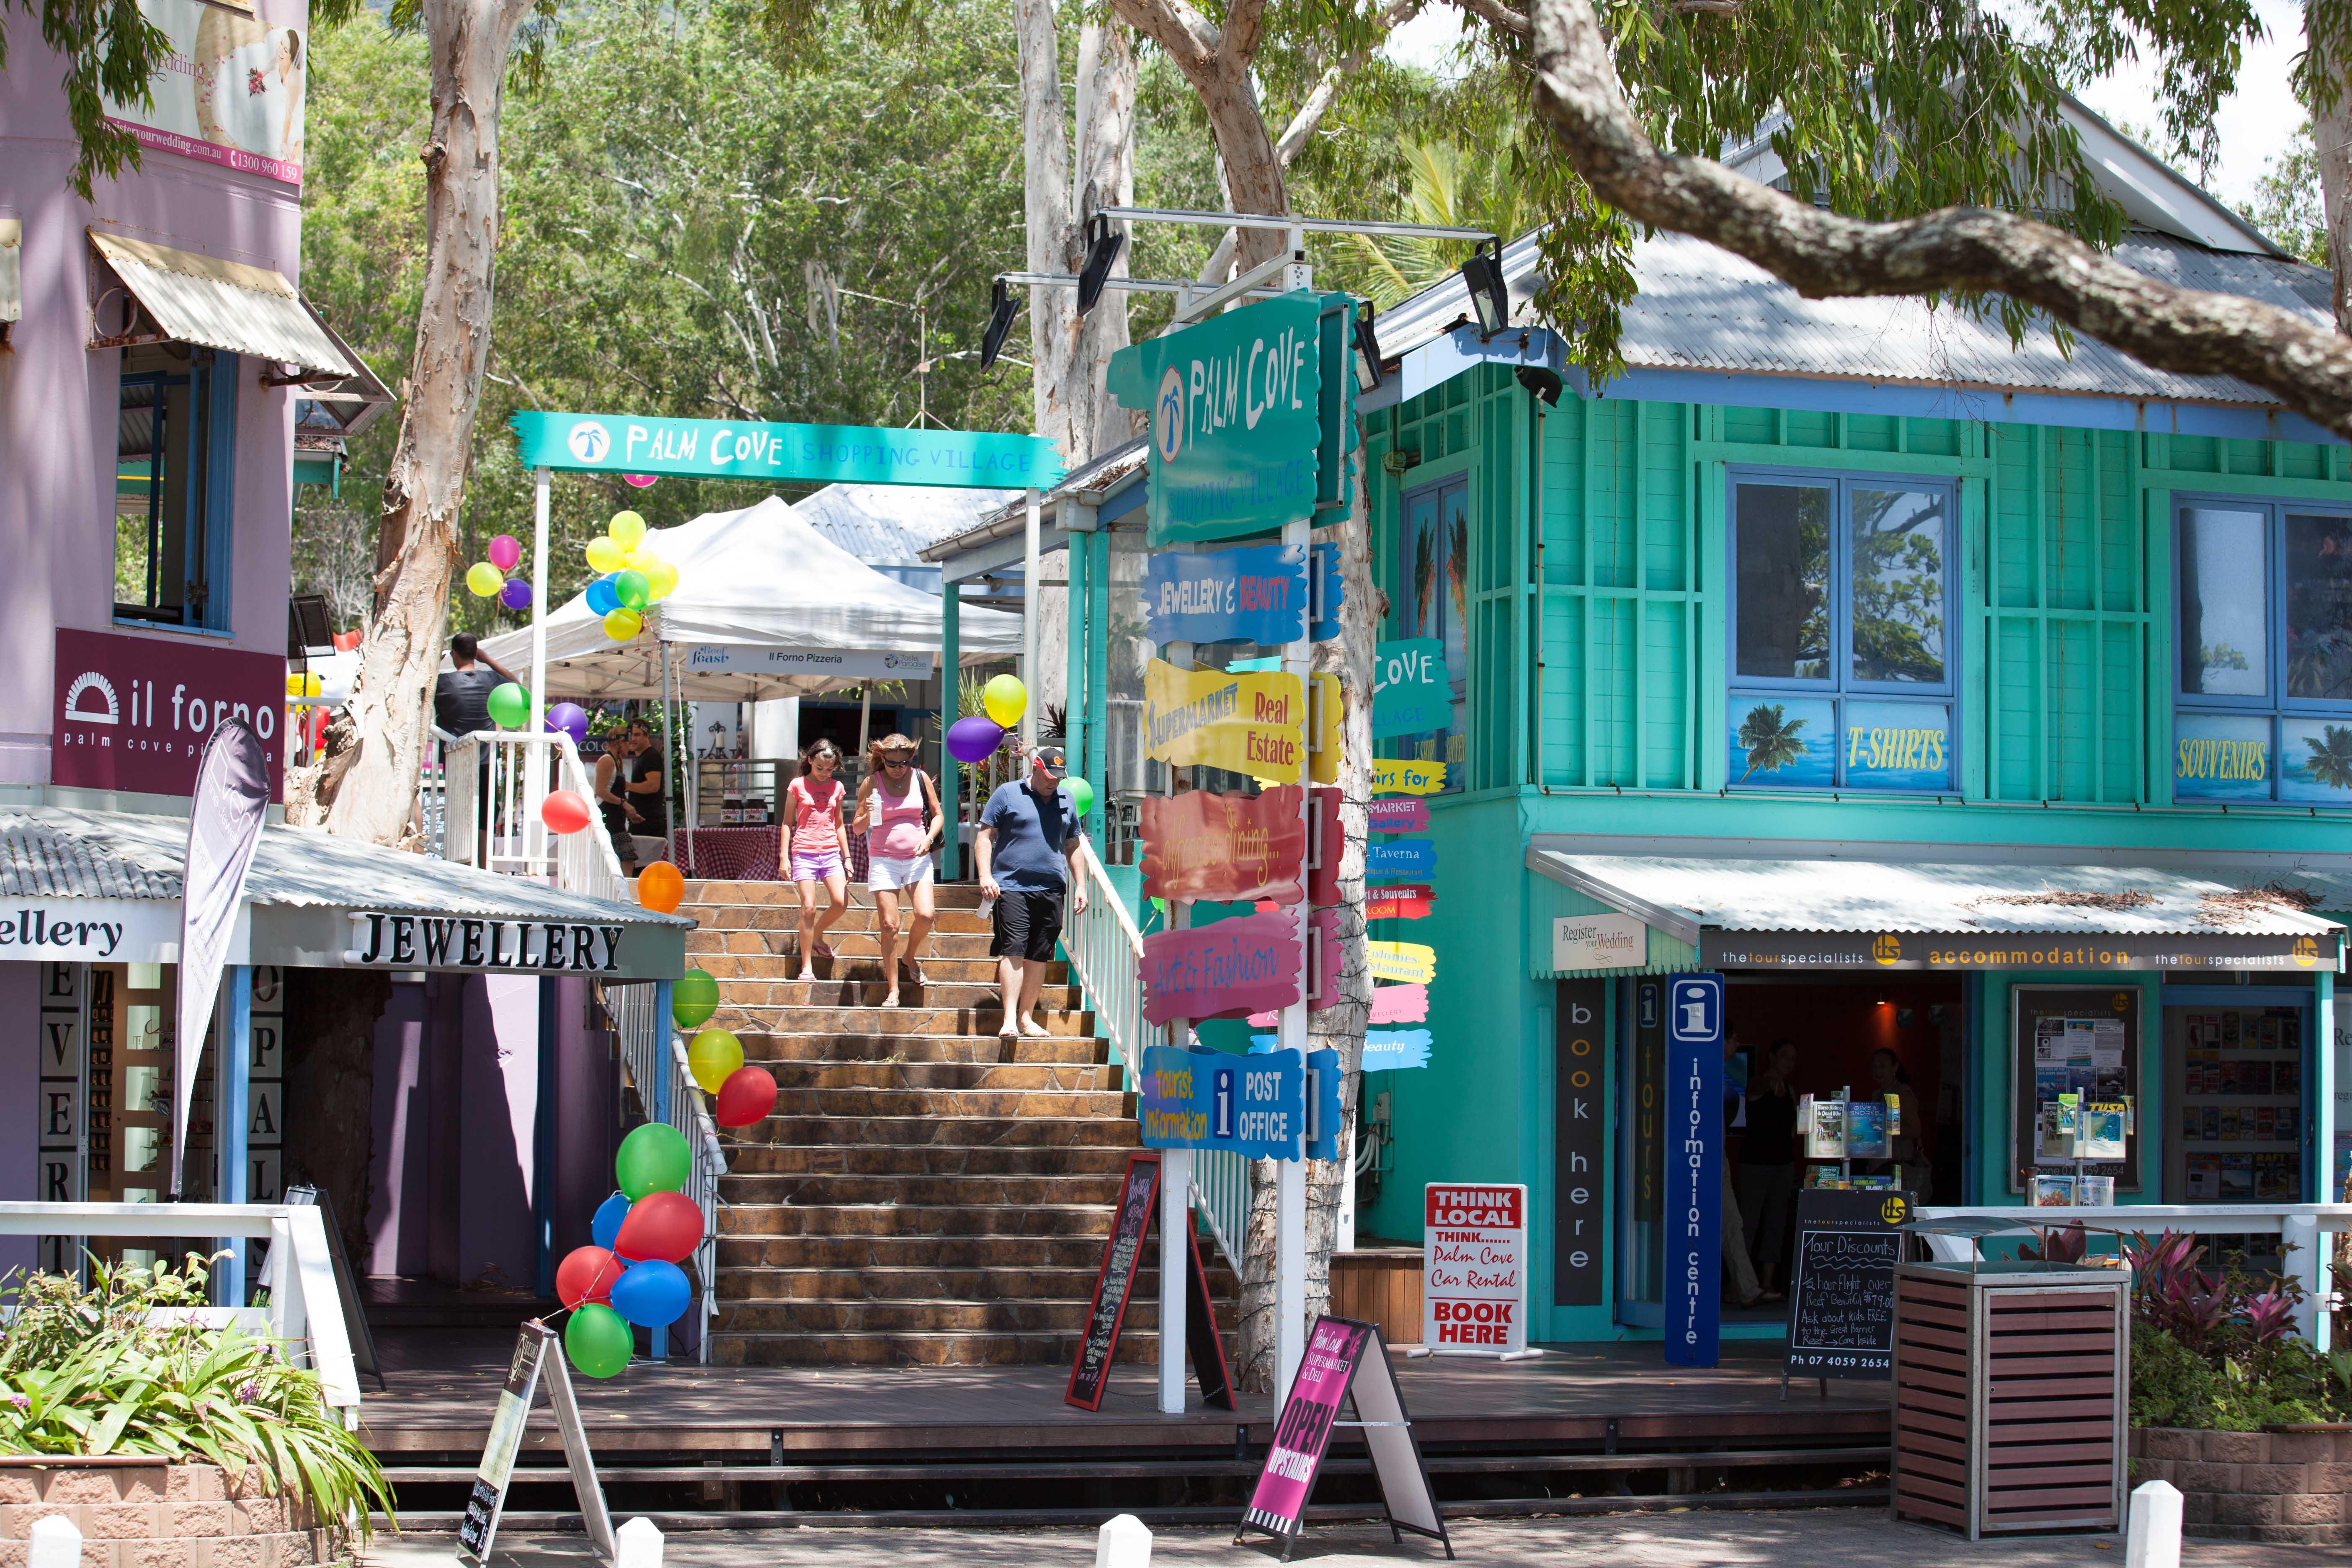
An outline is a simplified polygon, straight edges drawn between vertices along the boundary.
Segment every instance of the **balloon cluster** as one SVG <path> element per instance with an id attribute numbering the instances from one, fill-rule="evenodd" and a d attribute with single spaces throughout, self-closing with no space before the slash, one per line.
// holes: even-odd
<path id="1" fill-rule="evenodd" d="M 714 1096 L 713 1117 L 718 1125 L 730 1130 L 753 1125 L 766 1119 L 773 1111 L 778 1091 L 773 1077 L 762 1068 L 746 1065 L 741 1041 L 729 1030 L 702 1027 L 717 1010 L 720 995 L 715 977 L 699 968 L 688 970 L 672 987 L 672 1019 L 681 1030 L 693 1030 L 687 1050 L 688 1072 L 704 1092 Z"/>
<path id="2" fill-rule="evenodd" d="M 958 762 L 975 765 L 995 752 L 1025 711 L 1027 694 L 1024 684 L 1011 674 L 1000 674 L 987 682 L 982 691 L 983 714 L 961 718 L 950 727 L 946 738 L 947 750 Z M 1096 797 L 1092 786 L 1084 778 L 1073 775 L 1065 778 L 1060 792 L 1068 799 L 1073 816 L 1082 818 L 1090 813 Z"/>
<path id="3" fill-rule="evenodd" d="M 499 534 L 488 542 L 488 560 L 472 564 L 465 577 L 469 590 L 480 598 L 497 598 L 501 605 L 515 612 L 529 609 L 534 601 L 530 584 L 525 578 L 507 576 L 519 563 L 521 552 L 520 542 L 510 534 Z"/>
<path id="4" fill-rule="evenodd" d="M 604 633 L 615 641 L 629 642 L 643 627 L 646 606 L 672 594 L 679 583 L 677 568 L 659 559 L 644 542 L 648 530 L 645 521 L 635 510 L 624 510 L 612 516 L 604 534 L 590 541 L 584 550 L 589 565 L 599 574 L 587 587 L 584 597 L 590 609 L 602 617 Z"/>
<path id="5" fill-rule="evenodd" d="M 592 1245 L 572 1250 L 556 1271 L 557 1295 L 572 1312 L 563 1338 L 570 1361 L 585 1376 L 608 1379 L 624 1370 L 632 1355 L 632 1324 L 650 1328 L 668 1325 L 685 1314 L 692 1291 L 681 1265 L 704 1237 L 701 1210 L 682 1190 L 690 1173 L 690 1152 L 684 1136 L 666 1123 L 647 1123 L 623 1139 L 614 1164 L 619 1189 L 598 1208 L 592 1222 Z"/>

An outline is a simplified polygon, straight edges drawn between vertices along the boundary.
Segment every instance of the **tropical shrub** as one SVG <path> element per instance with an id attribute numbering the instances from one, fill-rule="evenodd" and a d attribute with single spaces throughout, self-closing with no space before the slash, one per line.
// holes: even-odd
<path id="1" fill-rule="evenodd" d="M 325 1401 L 317 1373 L 291 1364 L 277 1343 L 234 1328 L 213 1329 L 192 1318 L 154 1319 L 155 1309 L 204 1307 L 209 1260 L 192 1252 L 182 1269 L 110 1266 L 92 1258 L 86 1288 L 70 1277 L 17 1271 L 0 1280 L 0 1299 L 15 1310 L 0 1329 L 0 1453 L 69 1456 L 151 1455 L 166 1463 L 213 1463 L 236 1478 L 253 1466 L 266 1491 L 299 1500 L 321 1525 L 355 1528 L 365 1538 L 372 1509 L 392 1515 L 392 1492 L 377 1461 Z"/>
<path id="2" fill-rule="evenodd" d="M 2294 1316 L 2305 1295 L 2298 1280 L 2247 1273 L 2242 1254 L 2228 1254 L 2219 1270 L 2202 1267 L 2207 1248 L 2192 1235 L 2167 1232 L 2153 1239 L 2142 1233 L 2127 1238 L 2123 1251 L 2134 1268 L 2131 1415 L 2133 1426 L 2253 1431 L 2273 1423 L 2352 1421 L 2352 1352 L 2323 1356 L 2294 1331 Z"/>

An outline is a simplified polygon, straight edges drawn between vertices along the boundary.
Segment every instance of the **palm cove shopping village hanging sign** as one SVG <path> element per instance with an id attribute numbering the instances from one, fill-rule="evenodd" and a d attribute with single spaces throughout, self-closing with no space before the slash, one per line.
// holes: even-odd
<path id="1" fill-rule="evenodd" d="M 989 489 L 1046 488 L 1058 481 L 1063 470 L 1056 445 L 1047 438 L 1008 433 L 761 423 L 612 415 L 523 411 L 511 416 L 524 468 L 801 482 L 887 484 Z"/>

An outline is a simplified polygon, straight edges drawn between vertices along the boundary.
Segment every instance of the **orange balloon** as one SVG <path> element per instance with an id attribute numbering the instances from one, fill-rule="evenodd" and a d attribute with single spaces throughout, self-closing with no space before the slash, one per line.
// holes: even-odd
<path id="1" fill-rule="evenodd" d="M 675 912 L 683 900 L 684 879 L 678 868 L 668 861 L 655 861 L 644 868 L 637 880 L 637 895 L 642 906 L 656 912 L 666 913 Z"/>

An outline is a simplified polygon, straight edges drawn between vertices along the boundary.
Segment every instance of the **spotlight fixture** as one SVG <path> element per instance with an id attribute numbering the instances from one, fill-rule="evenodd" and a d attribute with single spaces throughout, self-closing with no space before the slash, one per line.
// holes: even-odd
<path id="1" fill-rule="evenodd" d="M 1368 393 L 1377 388 L 1382 381 L 1381 354 L 1375 330 L 1372 307 L 1370 301 L 1360 301 L 1353 324 L 1354 361 L 1360 393 Z"/>
<path id="2" fill-rule="evenodd" d="M 1509 323 L 1508 290 L 1500 268 L 1498 244 L 1494 249 L 1477 248 L 1465 260 L 1460 268 L 1483 339 L 1489 339 L 1507 329 Z"/>
<path id="3" fill-rule="evenodd" d="M 1563 388 L 1563 378 L 1556 372 L 1546 366 L 1522 365 L 1516 370 L 1515 376 L 1519 384 L 1542 400 L 1547 406 L 1556 406 Z"/>
<path id="4" fill-rule="evenodd" d="M 1086 227 L 1087 253 L 1077 279 L 1077 310 L 1082 315 L 1091 310 L 1098 300 L 1111 268 L 1123 248 L 1124 236 L 1108 217 L 1097 215 L 1088 219 Z"/>
<path id="5" fill-rule="evenodd" d="M 990 316 L 983 332 L 979 365 L 983 372 L 992 368 L 1001 353 L 1018 311 L 1018 302 L 1004 280 L 1000 278 L 992 283 Z"/>

